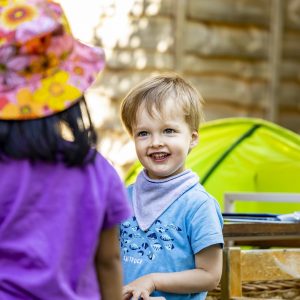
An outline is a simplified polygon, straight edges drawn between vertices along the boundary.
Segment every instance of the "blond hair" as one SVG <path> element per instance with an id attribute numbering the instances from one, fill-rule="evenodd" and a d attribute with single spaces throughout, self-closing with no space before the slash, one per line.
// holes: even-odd
<path id="1" fill-rule="evenodd" d="M 151 115 L 153 115 L 153 109 L 159 112 L 162 112 L 163 106 L 168 97 L 171 96 L 176 100 L 175 106 L 182 110 L 185 116 L 185 119 L 191 130 L 191 131 L 198 130 L 200 124 L 203 120 L 202 104 L 203 100 L 197 89 L 177 74 L 172 73 L 170 74 L 163 74 L 147 78 L 135 87 L 126 95 L 121 104 L 121 119 L 124 126 L 130 135 L 132 136 L 133 131 L 132 127 L 135 125 L 137 112 L 140 106 L 144 105 L 147 111 Z"/>

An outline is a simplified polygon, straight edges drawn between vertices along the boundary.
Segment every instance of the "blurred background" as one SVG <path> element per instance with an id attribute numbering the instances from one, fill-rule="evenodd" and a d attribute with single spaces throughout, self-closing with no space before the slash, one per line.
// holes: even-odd
<path id="1" fill-rule="evenodd" d="M 100 136 L 99 148 L 123 176 L 136 159 L 133 145 L 120 123 L 119 114 L 119 106 L 122 99 L 133 86 L 149 75 L 161 72 L 174 71 L 182 75 L 196 86 L 204 98 L 206 121 L 232 117 L 256 117 L 273 122 L 300 134 L 300 0 L 85 0 L 60 0 L 69 18 L 74 35 L 85 42 L 101 46 L 105 50 L 107 62 L 105 70 L 87 94 L 88 103 L 92 111 L 92 116 Z"/>

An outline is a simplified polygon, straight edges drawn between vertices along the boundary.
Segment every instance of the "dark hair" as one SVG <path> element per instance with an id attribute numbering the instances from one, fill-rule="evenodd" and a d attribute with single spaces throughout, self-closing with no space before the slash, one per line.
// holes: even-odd
<path id="1" fill-rule="evenodd" d="M 45 118 L 30 120 L 0 120 L 0 161 L 7 158 L 20 159 L 28 159 L 34 162 L 39 161 L 55 162 L 62 161 L 69 166 L 77 166 L 84 165 L 95 160 L 97 137 L 86 104 L 84 96 L 76 103 L 76 104 L 64 111 Z M 66 139 L 66 132 L 70 137 Z"/>

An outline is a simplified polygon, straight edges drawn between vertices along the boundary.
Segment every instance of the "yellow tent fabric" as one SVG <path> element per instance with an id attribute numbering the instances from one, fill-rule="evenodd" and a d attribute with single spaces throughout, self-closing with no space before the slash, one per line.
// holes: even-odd
<path id="1" fill-rule="evenodd" d="M 273 123 L 259 119 L 249 118 L 229 118 L 208 122 L 200 127 L 200 144 L 189 154 L 186 165 L 198 174 L 201 182 L 205 187 L 219 202 L 223 211 L 223 196 L 225 192 L 287 192 L 300 193 L 300 136 L 293 132 Z M 264 213 L 275 213 L 279 214 L 300 211 L 300 204 L 277 203 L 237 202 L 235 212 Z M 131 169 L 126 178 L 127 185 L 134 181 L 136 176 L 142 168 L 138 162 Z"/>

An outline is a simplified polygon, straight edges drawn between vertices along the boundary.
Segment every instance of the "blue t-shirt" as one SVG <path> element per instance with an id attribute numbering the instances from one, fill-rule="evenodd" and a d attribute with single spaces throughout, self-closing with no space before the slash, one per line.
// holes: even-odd
<path id="1" fill-rule="evenodd" d="M 122 223 L 120 229 L 120 239 L 123 270 L 123 276 L 125 285 L 138 278 L 149 273 L 166 272 L 176 272 L 195 268 L 195 264 L 194 255 L 203 249 L 214 244 L 219 244 L 223 245 L 223 237 L 222 232 L 223 220 L 219 205 L 215 199 L 210 196 L 200 184 L 197 184 L 186 192 L 169 206 L 151 226 L 146 232 L 142 231 L 139 227 L 135 217 L 133 217 Z M 201 300 L 205 299 L 207 292 L 203 292 L 195 294 L 175 294 L 156 291 L 150 296 L 164 296 L 167 300 L 184 299 L 194 299 Z M 133 186 L 129 186 L 128 189 L 131 200 Z"/>

